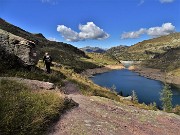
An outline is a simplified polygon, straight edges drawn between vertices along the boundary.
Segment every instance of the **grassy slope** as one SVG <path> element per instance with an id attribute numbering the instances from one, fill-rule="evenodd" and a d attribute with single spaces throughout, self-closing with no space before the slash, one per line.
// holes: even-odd
<path id="1" fill-rule="evenodd" d="M 148 40 L 145 40 L 134 45 L 127 50 L 130 52 L 141 52 L 150 51 L 156 53 L 154 52 L 160 53 L 167 52 L 165 51 L 169 48 L 174 48 L 178 47 L 180 42 L 179 37 L 180 39 L 180 33 L 173 33 L 166 36 L 163 36 L 156 38 Z"/>
<path id="2" fill-rule="evenodd" d="M 173 33 L 166 36 L 163 36 L 156 38 L 148 40 L 145 40 L 129 47 L 125 49 L 123 49 L 118 47 L 114 49 L 112 49 L 108 50 L 112 53 L 112 50 L 114 50 L 115 55 L 120 58 L 122 59 L 131 60 L 138 60 L 151 59 L 154 55 L 159 54 L 161 54 L 167 52 L 169 49 L 174 48 L 180 47 L 180 33 Z"/>
<path id="3" fill-rule="evenodd" d="M 87 53 L 88 57 L 90 57 L 90 59 L 83 59 L 86 61 L 94 63 L 97 65 L 101 66 L 108 65 L 114 65 L 118 64 L 118 61 L 115 60 L 111 57 L 105 53 Z"/>
<path id="4" fill-rule="evenodd" d="M 54 120 L 66 109 L 70 106 L 70 102 L 66 100 L 61 96 L 51 91 L 39 91 L 33 92 L 28 88 L 22 84 L 19 84 L 18 82 L 7 80 L 0 80 L 0 86 L 1 84 L 0 91 L 0 96 L 1 94 L 0 101 L 0 134 L 5 135 L 15 134 L 16 135 L 32 135 L 37 135 L 44 134 L 45 130 L 50 123 Z"/>

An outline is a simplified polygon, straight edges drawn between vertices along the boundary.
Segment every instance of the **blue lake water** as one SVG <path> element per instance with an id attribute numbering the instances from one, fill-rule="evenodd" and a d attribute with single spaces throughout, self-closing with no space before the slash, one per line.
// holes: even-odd
<path id="1" fill-rule="evenodd" d="M 145 102 L 143 103 L 149 104 L 155 102 L 156 102 L 157 106 L 163 106 L 161 105 L 160 96 L 160 92 L 163 88 L 163 83 L 159 81 L 155 80 L 148 79 L 144 77 L 138 75 L 138 73 L 133 72 L 126 69 L 122 69 L 124 70 L 115 70 L 108 72 L 100 74 L 95 75 L 94 77 L 90 78 L 93 82 L 101 86 L 109 88 L 111 88 L 114 84 L 116 87 L 117 92 L 123 91 L 123 96 L 131 95 L 133 90 L 135 91 L 138 97 L 138 101 L 141 103 Z M 180 89 L 176 88 L 174 88 L 172 89 L 173 97 L 172 102 L 173 106 L 178 105 L 176 104 L 180 105 Z"/>

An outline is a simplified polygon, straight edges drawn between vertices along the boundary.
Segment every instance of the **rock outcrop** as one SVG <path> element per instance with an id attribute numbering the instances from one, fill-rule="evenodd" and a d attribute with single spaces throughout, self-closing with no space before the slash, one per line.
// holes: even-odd
<path id="1" fill-rule="evenodd" d="M 31 66 L 37 64 L 38 60 L 35 43 L 31 41 L 25 39 L 10 33 L 1 29 L 0 30 L 0 60 L 3 61 L 4 61 L 9 64 L 12 64 L 12 66 L 20 66 L 16 64 L 19 64 L 24 67 Z M 14 62 L 15 61 L 17 62 Z"/>

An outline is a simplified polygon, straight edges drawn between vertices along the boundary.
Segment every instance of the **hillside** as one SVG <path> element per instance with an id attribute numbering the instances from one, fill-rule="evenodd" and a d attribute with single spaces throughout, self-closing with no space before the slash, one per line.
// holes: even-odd
<path id="1" fill-rule="evenodd" d="M 158 55 L 165 53 L 169 50 L 171 49 L 180 47 L 180 33 L 173 33 L 168 35 L 159 37 L 158 38 L 154 38 L 149 40 L 145 40 L 129 47 L 127 49 L 127 47 L 125 48 L 122 46 L 109 49 L 107 52 L 110 52 L 119 59 L 122 60 L 145 60 L 153 58 L 157 56 Z"/>
<path id="2" fill-rule="evenodd" d="M 180 33 L 171 33 L 171 34 L 164 36 L 160 36 L 162 37 L 155 38 L 148 40 L 143 41 L 136 44 L 130 47 L 128 51 L 133 53 L 137 52 L 141 53 L 139 52 L 147 52 L 146 54 L 148 54 L 148 52 L 156 53 L 163 53 L 170 49 L 179 47 L 180 45 Z"/>
<path id="3" fill-rule="evenodd" d="M 93 68 L 98 67 L 98 66 L 92 63 L 86 61 L 82 61 L 81 58 L 88 58 L 84 52 L 73 46 L 72 45 L 61 42 L 50 41 L 45 38 L 42 34 L 33 34 L 26 31 L 20 28 L 9 23 L 2 19 L 0 19 L 0 29 L 4 30 L 11 33 L 15 35 L 31 41 L 35 43 L 36 44 L 39 57 L 41 60 L 43 57 L 44 53 L 48 51 L 51 55 L 53 57 L 53 61 L 60 63 L 63 65 L 75 70 L 76 72 L 80 72 L 88 68 Z"/>
<path id="4" fill-rule="evenodd" d="M 117 61 L 124 60 L 126 57 L 127 51 L 129 47 L 124 45 L 119 45 L 121 46 L 112 47 L 106 51 L 106 54 L 110 56 L 112 59 L 116 59 Z M 128 57 L 127 58 L 128 60 Z"/>
<path id="5" fill-rule="evenodd" d="M 167 72 L 169 74 L 167 75 L 179 76 L 180 72 L 180 61 L 179 63 L 180 57 L 180 33 L 172 33 L 172 34 L 165 36 L 146 41 L 144 41 L 133 46 L 128 50 L 133 53 L 135 53 L 133 52 L 141 54 L 141 52 L 144 52 L 146 56 L 147 60 L 143 61 L 141 65 L 144 67 L 159 69 L 163 72 Z"/>
<path id="6" fill-rule="evenodd" d="M 142 66 L 148 68 L 160 69 L 163 72 L 167 71 L 169 75 L 179 76 L 180 74 L 180 65 L 179 61 L 180 57 L 180 33 L 173 33 L 166 36 L 162 36 L 157 38 L 152 39 L 143 41 L 136 44 L 132 46 L 126 47 L 122 46 L 116 47 L 110 48 L 112 49 L 107 50 L 107 53 L 119 60 L 138 60 L 142 61 L 140 66 Z"/>
<path id="7" fill-rule="evenodd" d="M 167 71 L 167 72 L 175 70 L 180 69 L 180 47 L 176 48 L 175 48 L 167 50 L 165 53 L 159 54 L 157 55 L 153 58 L 149 60 L 143 62 L 142 65 L 146 67 L 161 69 L 163 71 Z"/>

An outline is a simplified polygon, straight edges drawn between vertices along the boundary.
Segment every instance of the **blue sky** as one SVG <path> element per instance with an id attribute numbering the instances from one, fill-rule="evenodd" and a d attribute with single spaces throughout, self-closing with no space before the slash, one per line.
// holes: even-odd
<path id="1" fill-rule="evenodd" d="M 163 35 L 166 35 L 173 32 L 180 32 L 180 0 L 0 0 L 0 17 L 13 24 L 27 31 L 34 33 L 42 33 L 47 39 L 52 40 L 69 43 L 77 47 L 92 46 L 96 46 L 104 48 L 109 48 L 113 46 L 122 45 L 132 45 L 138 42 Z"/>

